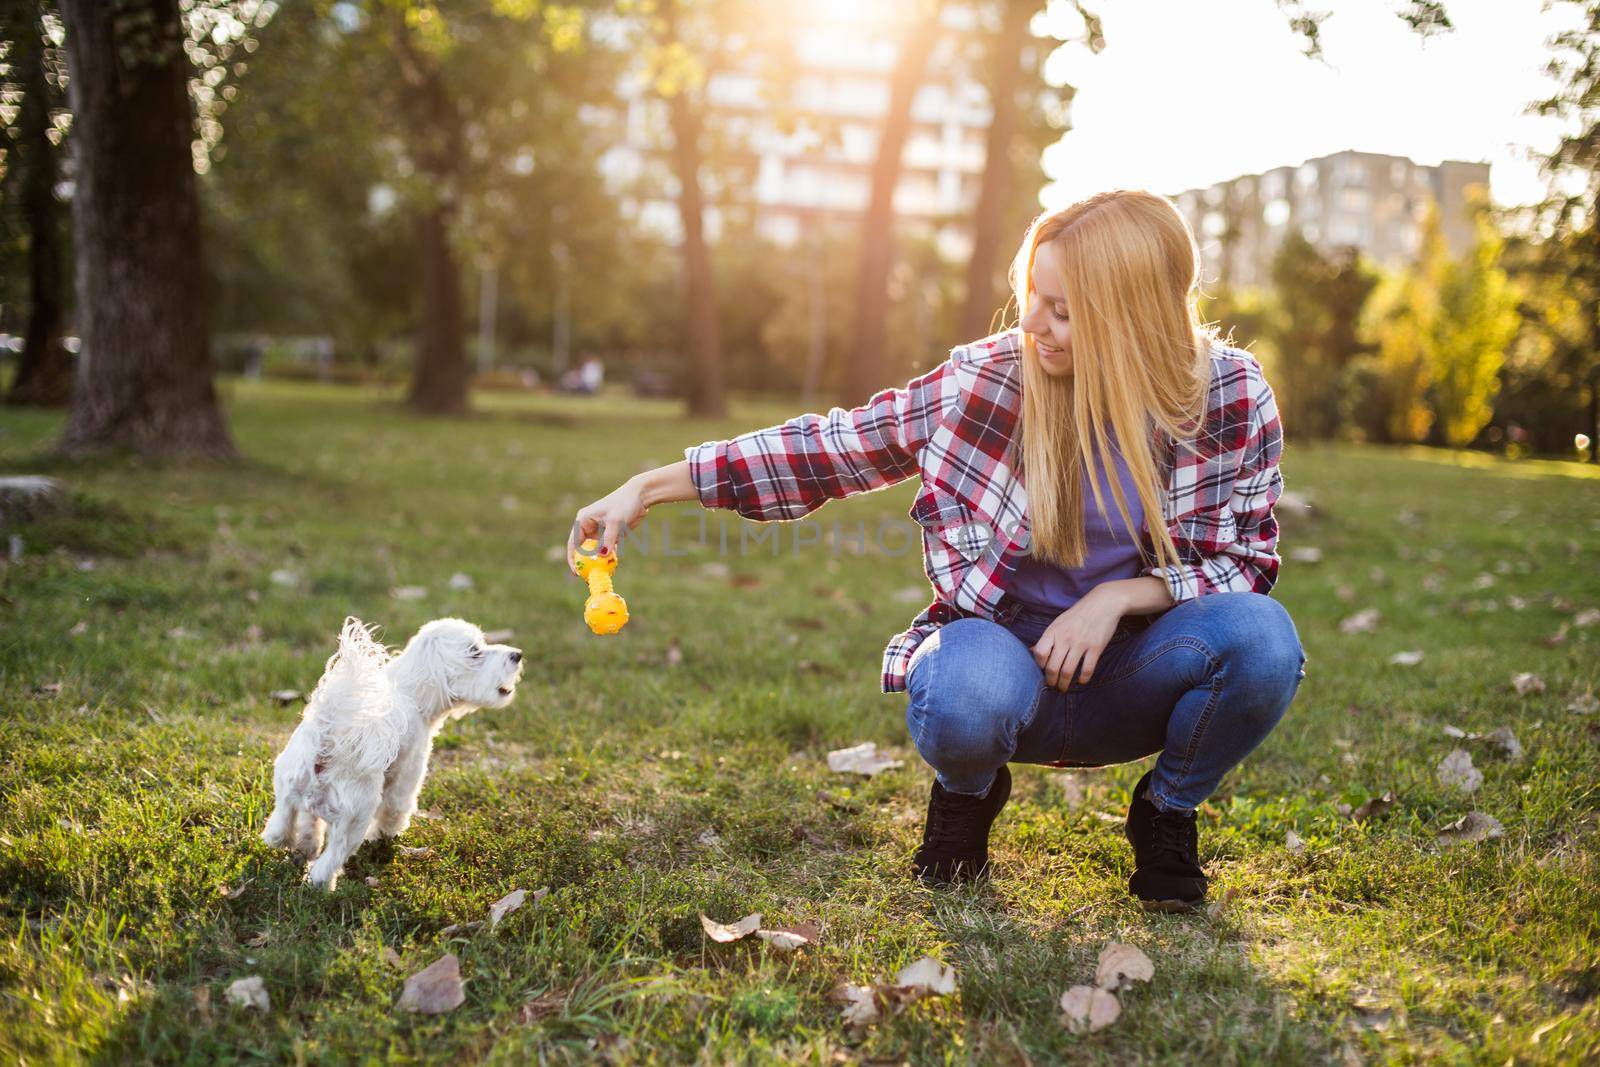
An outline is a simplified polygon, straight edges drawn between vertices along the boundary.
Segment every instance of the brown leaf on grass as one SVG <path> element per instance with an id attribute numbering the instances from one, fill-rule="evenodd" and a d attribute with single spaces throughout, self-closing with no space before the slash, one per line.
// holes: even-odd
<path id="1" fill-rule="evenodd" d="M 521 908 L 530 896 L 526 890 L 518 889 L 496 901 L 490 908 L 489 919 L 490 930 L 494 929 L 505 916 Z M 549 892 L 547 887 L 535 891 L 532 895 L 532 899 L 536 903 L 544 898 Z"/>
<path id="2" fill-rule="evenodd" d="M 1350 812 L 1350 817 L 1357 822 L 1362 822 L 1386 812 L 1393 806 L 1397 799 L 1395 794 L 1391 791 L 1387 791 L 1378 797 L 1371 798 Z"/>
<path id="3" fill-rule="evenodd" d="M 1600 698 L 1591 691 L 1579 695 L 1567 706 L 1567 710 L 1577 714 L 1593 714 L 1600 710 Z"/>
<path id="4" fill-rule="evenodd" d="M 1292 854 L 1297 855 L 1303 854 L 1307 847 L 1304 839 L 1295 830 L 1291 829 L 1286 832 L 1285 845 L 1286 849 Z"/>
<path id="5" fill-rule="evenodd" d="M 699 917 L 706 934 L 714 941 L 721 943 L 728 943 L 743 939 L 753 933 L 760 927 L 762 917 L 760 913 L 753 913 L 731 924 L 722 924 L 708 918 L 704 913 L 700 913 Z"/>
<path id="6" fill-rule="evenodd" d="M 666 666 L 675 667 L 681 665 L 684 659 L 682 651 L 676 640 L 674 639 L 669 641 L 665 657 Z"/>
<path id="7" fill-rule="evenodd" d="M 379 879 L 375 876 L 366 876 L 364 879 L 364 883 L 370 888 L 378 888 L 381 884 Z"/>
<path id="8" fill-rule="evenodd" d="M 1074 1033 L 1094 1032 L 1106 1028 L 1115 1022 L 1121 1014 L 1120 1002 L 1113 994 L 1102 988 L 1086 985 L 1078 985 L 1070 988 L 1061 996 L 1059 1004 L 1062 1014 L 1062 1024 Z"/>
<path id="9" fill-rule="evenodd" d="M 432 809 L 420 809 L 413 814 L 415 818 L 427 821 L 438 821 L 443 820 L 444 816 L 440 813 Z"/>
<path id="10" fill-rule="evenodd" d="M 70 628 L 68 632 L 70 636 L 82 636 L 88 633 L 89 628 L 87 622 L 83 620 L 79 620 Z"/>
<path id="11" fill-rule="evenodd" d="M 244 942 L 245 947 L 256 948 L 264 947 L 271 939 L 270 931 L 262 930 Z"/>
<path id="12" fill-rule="evenodd" d="M 203 1019 L 209 1020 L 211 1016 L 211 989 L 207 986 L 201 986 L 194 989 L 192 995 L 194 1007 Z"/>
<path id="13" fill-rule="evenodd" d="M 866 742 L 853 747 L 829 752 L 826 757 L 829 770 L 835 773 L 853 773 L 871 777 L 884 771 L 902 766 L 903 762 L 877 752 L 875 742 Z"/>
<path id="14" fill-rule="evenodd" d="M 427 587 L 408 585 L 391 588 L 390 594 L 395 600 L 420 600 L 427 596 Z"/>
<path id="15" fill-rule="evenodd" d="M 813 923 L 802 923 L 794 926 L 771 929 L 756 929 L 756 936 L 769 944 L 775 949 L 781 952 L 791 952 L 803 946 L 817 943 L 820 939 L 820 929 Z"/>
<path id="16" fill-rule="evenodd" d="M 1558 647 L 1566 641 L 1569 631 L 1569 627 L 1567 623 L 1562 623 L 1555 632 L 1541 639 L 1541 643 L 1547 647 Z"/>
<path id="17" fill-rule="evenodd" d="M 384 963 L 395 969 L 402 969 L 404 965 L 401 957 L 395 949 L 386 945 L 381 948 L 380 957 Z"/>
<path id="18" fill-rule="evenodd" d="M 264 1012 L 270 1011 L 270 997 L 260 976 L 248 976 L 236 980 L 230 984 L 226 992 L 227 1002 L 246 1009 Z"/>
<path id="19" fill-rule="evenodd" d="M 249 883 L 250 879 L 243 879 L 238 886 L 228 889 L 223 890 L 223 894 L 228 900 L 238 899 L 244 892 Z"/>
<path id="20" fill-rule="evenodd" d="M 414 847 L 399 845 L 396 852 L 401 858 L 409 860 L 421 860 L 431 858 L 435 855 L 435 850 L 430 846 Z"/>
<path id="21" fill-rule="evenodd" d="M 475 920 L 466 922 L 451 924 L 440 930 L 440 937 L 449 937 L 463 933 L 469 933 L 476 930 L 484 925 L 484 920 Z"/>
<path id="22" fill-rule="evenodd" d="M 520 1025 L 529 1025 L 560 1014 L 565 1011 L 568 999 L 568 992 L 564 990 L 551 990 L 523 1004 L 518 1011 L 517 1020 Z"/>
<path id="23" fill-rule="evenodd" d="M 1210 920 L 1215 921 L 1222 917 L 1230 908 L 1239 891 L 1238 886 L 1229 886 L 1219 897 L 1207 906 L 1207 916 Z"/>
<path id="24" fill-rule="evenodd" d="M 1369 608 L 1347 617 L 1340 622 L 1340 631 L 1345 634 L 1366 633 L 1375 632 L 1380 616 L 1379 610 Z"/>
<path id="25" fill-rule="evenodd" d="M 1077 809 L 1085 802 L 1086 796 L 1084 786 L 1075 774 L 1067 773 L 1057 776 L 1057 780 L 1067 807 L 1073 810 Z"/>
<path id="26" fill-rule="evenodd" d="M 740 589 L 747 589 L 760 587 L 763 581 L 758 577 L 752 575 L 736 574 L 730 580 L 731 585 L 735 588 Z"/>
<path id="27" fill-rule="evenodd" d="M 1507 760 L 1520 761 L 1524 755 L 1524 750 L 1510 727 L 1501 726 L 1482 736 L 1482 740 L 1498 747 Z"/>
<path id="28" fill-rule="evenodd" d="M 288 706 L 296 702 L 301 698 L 301 694 L 298 690 L 288 689 L 275 690 L 270 694 L 270 698 L 280 706 Z"/>
<path id="29" fill-rule="evenodd" d="M 1587 628 L 1593 626 L 1600 625 L 1600 608 L 1590 608 L 1579 612 L 1572 620 L 1572 625 L 1579 628 Z"/>
<path id="30" fill-rule="evenodd" d="M 830 993 L 830 999 L 845 1006 L 841 1016 L 846 1025 L 855 1028 L 863 1028 L 877 1022 L 881 1015 L 878 1003 L 877 990 L 871 986 L 865 986 L 848 983 L 841 983 Z"/>
<path id="31" fill-rule="evenodd" d="M 1425 654 L 1420 650 L 1405 650 L 1392 654 L 1388 661 L 1389 665 L 1406 666 L 1414 666 L 1421 662 Z"/>
<path id="32" fill-rule="evenodd" d="M 57 695 L 62 691 L 63 683 L 57 682 L 46 683 L 40 684 L 35 686 L 33 692 L 35 696 L 52 696 Z"/>
<path id="33" fill-rule="evenodd" d="M 1154 973 L 1153 963 L 1146 954 L 1135 946 L 1112 940 L 1102 950 L 1099 956 L 1095 980 L 1095 985 L 1103 989 L 1115 991 L 1128 989 L 1136 982 L 1152 980 Z"/>
<path id="34" fill-rule="evenodd" d="M 916 996 L 945 995 L 956 992 L 956 974 L 955 970 L 930 957 L 923 957 L 900 971 L 896 977 L 894 987 L 899 990 L 909 992 Z"/>
<path id="35" fill-rule="evenodd" d="M 1471 811 L 1438 832 L 1436 838 L 1446 844 L 1471 843 L 1502 836 L 1504 828 L 1500 822 L 1491 816 L 1475 811 Z"/>
<path id="36" fill-rule="evenodd" d="M 1482 772 L 1473 766 L 1470 754 L 1464 749 L 1457 748 L 1451 751 L 1440 763 L 1436 769 L 1436 776 L 1441 784 L 1458 789 L 1464 793 L 1472 793 L 1482 785 L 1484 778 Z"/>
<path id="37" fill-rule="evenodd" d="M 457 956 L 447 954 L 407 979 L 397 1006 L 403 1010 L 427 1014 L 438 1014 L 452 1010 L 465 1001 Z"/>
<path id="38" fill-rule="evenodd" d="M 1532 673 L 1525 672 L 1516 674 L 1511 678 L 1511 684 L 1516 693 L 1520 696 L 1543 694 L 1546 690 L 1546 685 L 1542 678 Z"/>

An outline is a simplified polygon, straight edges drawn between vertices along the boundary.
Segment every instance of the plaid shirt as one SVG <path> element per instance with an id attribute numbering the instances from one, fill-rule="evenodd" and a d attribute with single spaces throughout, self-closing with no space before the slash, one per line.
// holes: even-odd
<path id="1" fill-rule="evenodd" d="M 1028 546 L 1028 519 L 1024 484 L 1011 459 L 1021 444 L 1012 440 L 1020 411 L 1022 332 L 1014 328 L 953 349 L 949 359 L 900 388 L 883 389 L 858 408 L 797 416 L 779 425 L 684 449 L 701 504 L 759 521 L 798 520 L 832 499 L 877 490 L 918 474 L 922 485 L 908 513 L 922 527 L 924 568 L 935 597 L 883 650 L 881 690 L 885 693 L 904 691 L 911 655 L 926 636 L 955 617 L 994 617 L 1016 563 Z M 1213 344 L 1211 378 L 1201 431 L 1179 446 L 1159 430 L 1152 439 L 1164 484 L 1163 516 L 1182 562 L 1176 566 L 1147 566 L 1143 573 L 1163 579 L 1176 602 L 1221 591 L 1269 592 L 1276 580 L 1278 526 L 1272 510 L 1281 493 L 1281 427 L 1274 396 L 1255 357 L 1240 349 Z M 1154 559 L 1147 517 L 1140 530 L 1144 549 Z"/>

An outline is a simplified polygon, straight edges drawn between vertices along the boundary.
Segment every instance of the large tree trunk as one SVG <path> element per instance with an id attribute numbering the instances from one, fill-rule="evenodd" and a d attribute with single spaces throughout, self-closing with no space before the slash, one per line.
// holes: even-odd
<path id="1" fill-rule="evenodd" d="M 686 280 L 692 357 L 688 399 L 689 414 L 722 418 L 726 410 L 724 373 L 710 259 L 703 232 L 703 194 L 699 180 L 701 121 L 685 88 L 681 87 L 666 100 L 673 137 L 672 163 L 681 188 L 678 203 L 683 232 L 682 254 Z M 666 26 L 666 45 L 672 45 L 677 39 L 676 4 L 669 0 L 660 9 Z"/>
<path id="2" fill-rule="evenodd" d="M 12 69 L 20 69 L 24 94 L 18 119 L 17 155 L 12 164 L 19 169 L 21 210 L 29 236 L 30 303 L 18 373 L 7 396 L 8 404 L 63 407 L 70 397 L 73 369 L 72 358 L 63 345 L 67 279 L 62 225 L 64 212 L 54 193 L 59 169 L 55 146 L 47 138 L 57 94 L 46 77 L 49 52 L 32 5 L 26 5 L 27 18 L 19 19 L 14 31 Z"/>
<path id="3" fill-rule="evenodd" d="M 419 173 L 426 178 L 429 187 L 415 205 L 420 264 L 421 318 L 409 400 L 414 409 L 433 414 L 464 414 L 469 408 L 469 374 L 465 344 L 461 274 L 451 237 L 460 183 L 460 167 L 465 151 L 462 115 L 434 59 L 414 46 L 401 6 L 392 8 L 394 57 L 398 65 L 402 95 L 407 114 L 408 150 Z"/>
<path id="4" fill-rule="evenodd" d="M 869 202 L 863 222 L 857 280 L 854 349 L 845 371 L 841 401 L 856 404 L 885 384 L 884 352 L 888 306 L 887 282 L 893 255 L 893 198 L 902 170 L 902 155 L 910 129 L 912 104 L 941 29 L 942 4 L 935 3 L 929 13 L 910 26 L 903 41 L 892 76 L 890 99 L 881 134 L 871 179 Z"/>
<path id="5" fill-rule="evenodd" d="M 1007 0 L 1001 30 L 991 46 L 991 81 L 988 89 L 994 113 L 986 137 L 986 157 L 973 224 L 974 242 L 966 273 L 966 296 L 960 324 L 959 339 L 963 341 L 988 335 L 994 322 L 997 291 L 996 264 L 1006 233 L 1015 179 L 1010 152 L 1016 135 L 1018 111 L 1015 100 L 1020 77 L 1023 51 L 1029 40 L 1028 28 L 1032 16 L 1039 8 L 1038 0 Z"/>
<path id="6" fill-rule="evenodd" d="M 75 119 L 71 135 L 77 167 L 73 208 L 78 324 L 82 346 L 71 411 L 61 447 L 69 454 L 128 448 L 144 455 L 230 458 L 235 454 L 214 389 L 204 299 L 199 210 L 191 156 L 192 124 L 185 84 L 188 70 L 176 0 L 125 0 L 113 6 L 97 0 L 62 0 L 70 72 L 69 94 Z"/>
<path id="7" fill-rule="evenodd" d="M 460 273 L 450 238 L 450 213 L 446 206 L 438 204 L 422 213 L 417 222 L 418 250 L 421 262 L 422 319 L 410 401 L 418 409 L 429 413 L 455 414 L 468 410 L 468 371 L 463 337 L 464 323 Z"/>

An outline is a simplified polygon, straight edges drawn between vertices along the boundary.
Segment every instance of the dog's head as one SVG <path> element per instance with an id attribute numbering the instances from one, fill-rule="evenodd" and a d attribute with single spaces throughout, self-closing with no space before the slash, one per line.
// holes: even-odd
<path id="1" fill-rule="evenodd" d="M 478 627 L 461 619 L 445 618 L 431 621 L 422 626 L 407 645 L 401 656 L 413 661 L 414 669 L 440 692 L 445 705 L 500 708 L 510 703 L 523 669 L 521 650 L 507 645 L 490 643 Z"/>

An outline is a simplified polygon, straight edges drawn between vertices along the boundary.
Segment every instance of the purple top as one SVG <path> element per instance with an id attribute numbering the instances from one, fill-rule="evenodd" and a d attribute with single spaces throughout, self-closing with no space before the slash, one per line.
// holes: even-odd
<path id="1" fill-rule="evenodd" d="M 1095 506 L 1092 491 L 1085 485 L 1085 531 L 1087 550 L 1083 564 L 1076 568 L 1063 568 L 1038 561 L 1029 553 L 1019 558 L 1008 588 L 1011 595 L 1035 610 L 1059 613 L 1068 609 L 1095 586 L 1108 581 L 1137 577 L 1143 572 L 1138 544 L 1145 511 L 1113 437 L 1108 434 L 1114 464 L 1133 525 L 1131 537 L 1122 523 L 1102 467 L 1098 469 L 1097 480 L 1106 510 L 1104 514 Z"/>

